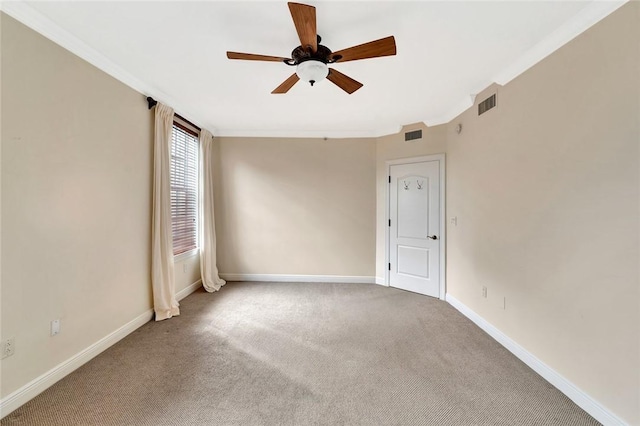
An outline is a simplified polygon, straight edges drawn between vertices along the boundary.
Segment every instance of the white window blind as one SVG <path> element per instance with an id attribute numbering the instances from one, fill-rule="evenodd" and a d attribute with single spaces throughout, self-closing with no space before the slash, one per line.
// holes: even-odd
<path id="1" fill-rule="evenodd" d="M 171 190 L 171 208 L 174 256 L 189 251 L 198 247 L 197 237 L 198 211 L 198 141 L 197 137 L 174 124 L 172 135 L 170 176 Z"/>

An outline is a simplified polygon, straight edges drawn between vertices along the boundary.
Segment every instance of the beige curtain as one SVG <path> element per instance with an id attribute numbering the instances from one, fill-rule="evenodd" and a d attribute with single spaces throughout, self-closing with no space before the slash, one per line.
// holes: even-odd
<path id="1" fill-rule="evenodd" d="M 214 215 L 213 178 L 213 135 L 208 131 L 203 129 L 200 133 L 201 165 L 201 182 L 202 194 L 201 198 L 202 208 L 201 212 L 202 234 L 201 232 L 200 256 L 201 274 L 203 286 L 207 292 L 217 291 L 226 283 L 219 276 L 216 260 L 216 240 Z"/>
<path id="2" fill-rule="evenodd" d="M 153 200 L 152 239 L 152 280 L 155 320 L 159 321 L 179 315 L 179 305 L 175 296 L 174 269 L 171 214 L 170 173 L 171 149 L 171 140 L 174 110 L 158 102 L 155 108 L 154 155 Z"/>

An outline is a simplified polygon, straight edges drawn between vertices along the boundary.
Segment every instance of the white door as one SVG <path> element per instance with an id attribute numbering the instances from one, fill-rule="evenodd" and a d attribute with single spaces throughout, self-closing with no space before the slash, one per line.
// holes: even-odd
<path id="1" fill-rule="evenodd" d="M 440 298 L 440 161 L 425 161 L 415 163 L 390 165 L 389 228 L 389 286 Z"/>

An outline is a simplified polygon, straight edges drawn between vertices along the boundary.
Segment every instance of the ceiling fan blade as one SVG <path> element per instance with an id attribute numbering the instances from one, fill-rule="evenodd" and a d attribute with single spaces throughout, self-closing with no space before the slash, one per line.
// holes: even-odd
<path id="1" fill-rule="evenodd" d="M 252 54 L 247 53 L 233 52 L 227 51 L 227 57 L 230 59 L 251 60 L 260 61 L 266 61 L 283 62 L 290 59 L 288 58 L 278 57 L 272 56 Z"/>
<path id="2" fill-rule="evenodd" d="M 341 73 L 334 69 L 330 69 L 327 79 L 335 84 L 349 94 L 351 94 L 363 86 L 363 84 Z"/>
<path id="3" fill-rule="evenodd" d="M 300 41 L 302 47 L 310 46 L 313 52 L 317 52 L 317 40 L 316 17 L 316 11 L 315 7 L 297 3 L 289 2 L 288 4 Z"/>
<path id="4" fill-rule="evenodd" d="M 294 84 L 298 82 L 299 78 L 296 73 L 294 73 L 279 86 L 270 93 L 275 94 L 283 94 L 288 92 Z"/>
<path id="5" fill-rule="evenodd" d="M 333 53 L 331 57 L 335 58 L 339 55 L 342 57 L 336 61 L 341 62 L 387 56 L 391 56 L 396 54 L 396 46 L 394 36 L 391 36 L 384 38 L 345 49 Z"/>

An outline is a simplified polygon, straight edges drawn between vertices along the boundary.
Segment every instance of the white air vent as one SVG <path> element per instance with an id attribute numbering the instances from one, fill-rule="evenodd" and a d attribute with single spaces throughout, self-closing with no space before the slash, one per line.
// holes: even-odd
<path id="1" fill-rule="evenodd" d="M 422 129 L 408 132 L 405 133 L 405 141 L 409 141 L 418 139 L 422 139 Z"/>
<path id="2" fill-rule="evenodd" d="M 494 94 L 489 97 L 483 101 L 478 104 L 478 115 L 481 115 L 487 111 L 495 107 L 496 105 L 496 94 Z"/>

